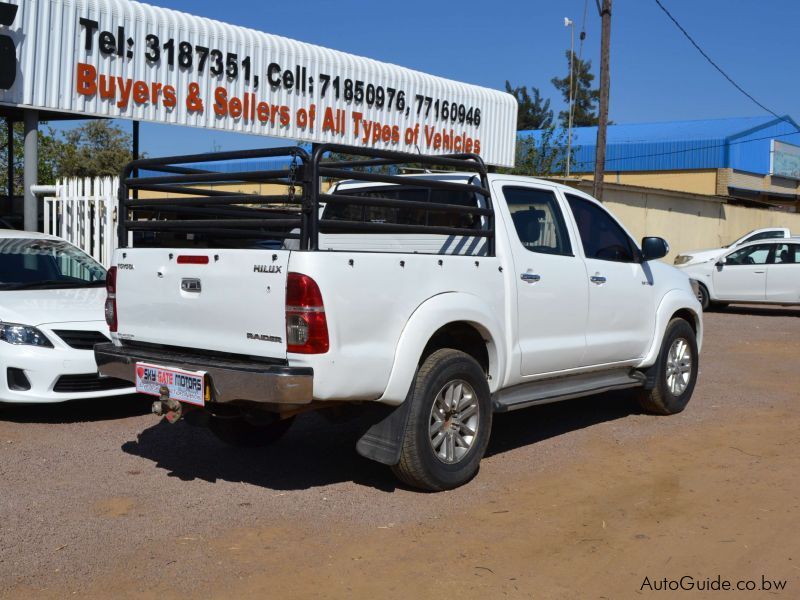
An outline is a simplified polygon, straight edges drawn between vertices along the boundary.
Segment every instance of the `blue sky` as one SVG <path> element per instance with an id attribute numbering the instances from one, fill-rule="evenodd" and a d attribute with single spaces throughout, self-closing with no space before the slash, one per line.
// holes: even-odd
<path id="1" fill-rule="evenodd" d="M 456 80 L 501 89 L 506 78 L 516 85 L 537 86 L 557 111 L 564 106 L 549 80 L 566 72 L 565 50 L 569 48 L 569 31 L 563 25 L 565 15 L 576 22 L 576 40 L 583 18 L 585 0 L 533 0 L 514 2 L 436 1 L 372 2 L 352 0 L 256 3 L 249 0 L 152 0 L 154 4 L 401 65 Z M 701 57 L 652 0 L 615 0 L 612 30 L 610 119 L 622 123 L 758 115 L 764 112 L 736 90 Z M 672 13 L 718 63 L 744 88 L 774 111 L 800 118 L 800 35 L 796 34 L 800 15 L 800 0 L 661 0 Z M 256 147 L 271 143 L 264 138 L 142 123 L 142 149 L 151 156 Z M 583 56 L 592 60 L 594 74 L 599 74 L 600 22 L 594 0 L 589 0 Z M 128 130 L 130 122 L 119 122 Z"/>

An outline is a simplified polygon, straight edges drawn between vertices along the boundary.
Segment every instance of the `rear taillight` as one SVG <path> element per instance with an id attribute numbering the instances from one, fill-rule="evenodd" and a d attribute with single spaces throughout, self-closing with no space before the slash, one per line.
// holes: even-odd
<path id="1" fill-rule="evenodd" d="M 313 354 L 326 353 L 329 348 L 329 342 L 327 324 L 323 300 L 318 286 L 314 280 L 306 275 L 298 273 L 289 273 L 287 281 L 286 306 L 286 319 L 287 351 L 294 353 Z"/>
<path id="2" fill-rule="evenodd" d="M 118 323 L 117 318 L 116 295 L 116 283 L 117 267 L 112 267 L 107 271 L 106 284 L 107 296 L 105 306 L 105 318 L 111 332 L 117 332 Z"/>

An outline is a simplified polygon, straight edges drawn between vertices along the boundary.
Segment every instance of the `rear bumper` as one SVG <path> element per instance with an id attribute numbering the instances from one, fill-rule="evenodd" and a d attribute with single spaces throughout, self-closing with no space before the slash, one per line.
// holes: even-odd
<path id="1" fill-rule="evenodd" d="M 293 367 L 240 361 L 172 351 L 124 347 L 120 347 L 110 344 L 97 344 L 94 350 L 99 372 L 104 375 L 127 380 L 135 383 L 135 370 L 137 361 L 192 371 L 206 371 L 213 394 L 209 403 L 226 403 L 238 401 L 254 402 L 267 405 L 308 405 L 313 399 L 313 369 L 306 367 Z"/>

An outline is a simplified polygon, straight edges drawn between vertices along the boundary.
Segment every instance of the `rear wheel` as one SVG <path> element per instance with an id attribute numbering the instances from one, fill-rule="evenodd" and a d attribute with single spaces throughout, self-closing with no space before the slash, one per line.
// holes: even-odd
<path id="1" fill-rule="evenodd" d="M 255 423 L 242 417 L 224 418 L 210 415 L 208 426 L 215 437 L 229 445 L 240 447 L 262 447 L 270 445 L 280 439 L 291 427 L 294 417 L 286 419 L 281 419 L 275 415 Z"/>
<path id="2" fill-rule="evenodd" d="M 406 401 L 411 402 L 409 416 L 404 435 L 399 463 L 393 467 L 394 473 L 407 484 L 424 490 L 437 491 L 455 488 L 469 481 L 476 473 L 489 441 L 492 418 L 491 402 L 486 374 L 474 358 L 462 352 L 451 349 L 441 349 L 430 355 L 418 370 L 410 396 Z"/>
<path id="3" fill-rule="evenodd" d="M 698 369 L 698 354 L 695 332 L 686 320 L 677 317 L 668 324 L 660 352 L 655 367 L 659 371 L 654 389 L 642 392 L 639 399 L 641 407 L 646 411 L 656 414 L 669 415 L 681 412 L 689 402 L 695 386 Z"/>

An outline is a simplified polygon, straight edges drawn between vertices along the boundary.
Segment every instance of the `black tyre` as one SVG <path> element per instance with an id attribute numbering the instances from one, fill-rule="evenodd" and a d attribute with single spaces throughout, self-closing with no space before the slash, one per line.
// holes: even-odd
<path id="1" fill-rule="evenodd" d="M 254 423 L 242 417 L 226 418 L 211 416 L 208 423 L 208 427 L 215 437 L 229 445 L 240 447 L 262 447 L 270 445 L 280 439 L 291 427 L 294 417 L 280 420 L 276 415 L 273 419 L 267 419 L 263 422 Z"/>
<path id="2" fill-rule="evenodd" d="M 408 485 L 425 490 L 436 491 L 455 488 L 469 481 L 477 472 L 489 440 L 492 420 L 491 400 L 486 374 L 476 360 L 464 353 L 453 349 L 440 349 L 429 356 L 418 370 L 407 402 L 411 402 L 399 463 L 392 468 L 396 476 Z"/>
<path id="3" fill-rule="evenodd" d="M 656 384 L 652 390 L 642 392 L 639 399 L 641 407 L 648 412 L 663 415 L 675 414 L 684 410 L 692 395 L 696 382 L 699 362 L 695 332 L 686 320 L 676 317 L 668 324 L 656 364 L 657 374 Z"/>
<path id="4" fill-rule="evenodd" d="M 707 311 L 711 303 L 708 291 L 706 287 L 702 283 L 698 284 L 698 289 L 697 298 L 701 305 L 703 311 Z"/>

